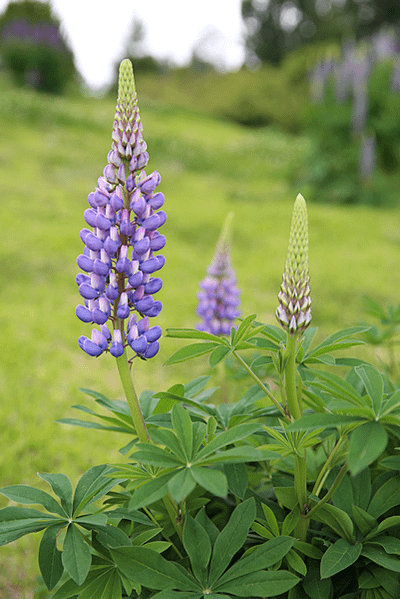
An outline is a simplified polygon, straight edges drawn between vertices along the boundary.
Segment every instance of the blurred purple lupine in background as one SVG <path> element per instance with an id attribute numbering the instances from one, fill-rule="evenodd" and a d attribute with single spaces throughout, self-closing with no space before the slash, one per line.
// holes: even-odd
<path id="1" fill-rule="evenodd" d="M 389 197 L 389 177 L 397 171 L 400 165 L 398 142 L 400 127 L 397 115 L 400 102 L 400 42 L 395 31 L 385 28 L 372 36 L 357 42 L 351 40 L 344 43 L 341 48 L 330 47 L 325 57 L 321 58 L 310 73 L 310 95 L 313 106 L 309 113 L 309 123 L 319 141 L 311 170 L 311 178 L 315 196 L 333 201 L 358 202 L 362 196 L 367 202 L 379 204 L 384 202 L 384 197 Z"/>
<path id="2" fill-rule="evenodd" d="M 236 275 L 231 263 L 230 236 L 230 224 L 234 213 L 230 213 L 225 222 L 220 237 L 218 241 L 213 259 L 207 270 L 207 275 L 200 285 L 201 290 L 198 294 L 199 303 L 197 309 L 197 314 L 202 318 L 202 322 L 196 327 L 199 329 L 217 335 L 228 335 L 235 319 L 241 314 L 238 308 L 240 291 L 237 287 Z"/>
<path id="3" fill-rule="evenodd" d="M 83 335 L 79 339 L 79 346 L 91 356 L 97 356 L 108 350 L 115 358 L 123 354 L 125 347 L 129 345 L 137 357 L 152 358 L 159 350 L 158 340 L 162 332 L 160 325 L 150 326 L 149 319 L 161 313 L 162 303 L 152 297 L 162 288 L 162 280 L 153 274 L 161 269 L 165 261 L 164 256 L 157 253 L 166 243 L 165 236 L 157 231 L 166 222 L 166 213 L 161 209 L 165 199 L 163 193 L 154 191 L 162 179 L 156 170 L 148 176 L 144 170 L 149 158 L 143 138 L 132 66 L 130 60 L 123 60 L 120 67 L 118 98 L 112 136 L 112 148 L 108 155 L 108 163 L 98 181 L 98 187 L 88 195 L 89 208 L 84 213 L 85 221 L 92 229 L 83 228 L 79 234 L 85 246 L 84 251 L 77 259 L 77 264 L 84 272 L 77 275 L 76 280 L 85 305 L 76 306 L 76 314 L 83 322 L 94 323 L 100 327 L 92 330 L 91 340 Z"/>
<path id="4" fill-rule="evenodd" d="M 0 42 L 1 68 L 10 73 L 17 85 L 26 85 L 47 93 L 60 94 L 69 86 L 80 79 L 75 67 L 73 53 L 63 32 L 60 21 L 53 13 L 49 3 L 35 0 L 10 1 L 5 10 L 0 16 Z"/>

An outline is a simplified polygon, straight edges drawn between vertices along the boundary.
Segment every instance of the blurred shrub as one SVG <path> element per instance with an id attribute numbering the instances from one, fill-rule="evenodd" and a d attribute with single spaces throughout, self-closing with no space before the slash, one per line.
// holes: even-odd
<path id="1" fill-rule="evenodd" d="M 302 107 L 306 98 L 306 86 L 304 82 L 296 83 L 292 81 L 290 72 L 282 68 L 264 66 L 257 71 L 250 71 L 244 68 L 237 71 L 222 74 L 210 69 L 201 71 L 191 68 L 178 68 L 155 76 L 135 67 L 135 58 L 133 60 L 137 85 L 141 95 L 173 105 L 203 111 L 228 120 L 252 127 L 275 125 L 291 132 L 298 132 L 302 126 Z"/>
<path id="2" fill-rule="evenodd" d="M 3 68 L 12 73 L 15 81 L 18 85 L 28 85 L 42 91 L 57 94 L 62 93 L 69 81 L 74 77 L 75 71 L 73 55 L 60 31 L 60 23 L 51 13 L 50 6 L 46 3 L 30 0 L 25 0 L 21 2 L 10 2 L 5 11 L 0 17 L 0 52 Z"/>
<path id="3" fill-rule="evenodd" d="M 390 32 L 385 32 L 356 46 L 352 44 L 345 45 L 340 56 L 331 56 L 317 63 L 311 74 L 311 87 L 312 101 L 306 111 L 306 128 L 314 139 L 313 149 L 300 176 L 301 182 L 309 185 L 308 198 L 335 203 L 363 203 L 375 205 L 390 205 L 398 202 L 400 152 L 400 56 L 396 39 Z"/>

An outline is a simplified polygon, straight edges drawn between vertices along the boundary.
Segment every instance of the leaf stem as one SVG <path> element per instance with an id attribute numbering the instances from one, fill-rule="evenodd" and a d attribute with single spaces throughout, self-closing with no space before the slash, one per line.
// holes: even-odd
<path id="1" fill-rule="evenodd" d="M 314 514 L 318 512 L 318 511 L 323 505 L 329 501 L 337 489 L 341 482 L 348 469 L 347 461 L 342 467 L 337 476 L 332 486 L 322 499 L 308 512 L 307 517 L 308 519 L 312 518 Z"/>
<path id="2" fill-rule="evenodd" d="M 281 404 L 280 404 L 269 390 L 243 359 L 237 352 L 236 349 L 232 352 L 246 370 L 262 389 L 275 406 L 281 412 L 287 422 L 287 416 Z"/>

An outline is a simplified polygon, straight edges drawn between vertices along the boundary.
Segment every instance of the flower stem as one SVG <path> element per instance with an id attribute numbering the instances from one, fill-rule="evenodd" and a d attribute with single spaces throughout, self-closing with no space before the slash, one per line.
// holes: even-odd
<path id="1" fill-rule="evenodd" d="M 287 337 L 286 349 L 285 386 L 286 400 L 290 416 L 294 421 L 302 417 L 302 409 L 300 399 L 297 392 L 296 381 L 297 370 L 295 361 L 296 355 L 296 347 L 297 335 L 292 336 L 288 332 Z M 295 455 L 294 482 L 294 486 L 298 504 L 302 514 L 307 503 L 307 480 L 306 459 L 305 450 L 303 449 L 300 455 Z M 301 540 L 305 542 L 308 525 L 308 521 L 302 517 L 294 531 L 294 535 Z"/>
<path id="2" fill-rule="evenodd" d="M 149 442 L 149 437 L 142 413 L 140 407 L 137 395 L 133 383 L 127 358 L 126 350 L 122 355 L 116 358 L 117 365 L 120 377 L 127 401 L 138 437 L 140 442 Z"/>
<path id="3" fill-rule="evenodd" d="M 296 366 L 295 362 L 296 352 L 296 336 L 292 336 L 288 333 L 287 337 L 286 350 L 285 354 L 287 359 L 285 370 L 285 383 L 286 399 L 290 416 L 295 420 L 296 420 L 302 417 L 302 412 L 299 401 L 298 401 L 296 385 Z"/>

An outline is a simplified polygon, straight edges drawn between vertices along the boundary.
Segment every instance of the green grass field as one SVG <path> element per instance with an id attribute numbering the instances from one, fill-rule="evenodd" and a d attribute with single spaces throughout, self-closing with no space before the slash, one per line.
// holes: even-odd
<path id="1" fill-rule="evenodd" d="M 93 464 L 120 460 L 117 450 L 128 441 L 120 435 L 108 436 L 101 432 L 58 424 L 57 419 L 79 415 L 69 407 L 77 403 L 92 404 L 77 387 L 95 388 L 111 398 L 122 397 L 113 359 L 108 355 L 94 360 L 79 350 L 77 340 L 80 334 L 89 335 L 90 327 L 77 320 L 73 310 L 80 301 L 75 282 L 77 254 L 83 249 L 79 237 L 87 196 L 102 173 L 110 145 L 115 102 L 107 99 L 56 99 L 25 91 L 17 91 L 4 85 L 0 89 L 0 176 L 1 180 L 0 313 L 2 340 L 0 347 L 0 486 L 21 483 L 47 487 L 35 474 L 39 472 L 65 472 L 74 483 Z M 165 193 L 168 218 L 164 231 L 168 238 L 161 296 L 164 308 L 158 322 L 165 326 L 194 326 L 197 288 L 211 259 L 220 228 L 229 210 L 234 212 L 232 255 L 242 296 L 242 314 L 257 313 L 260 320 L 272 323 L 286 254 L 292 206 L 297 192 L 289 184 L 291 170 L 300 164 L 310 145 L 306 137 L 292 137 L 273 129 L 250 130 L 197 113 L 140 99 L 142 123 L 150 154 L 149 172 L 155 169 L 163 175 L 160 189 Z M 358 323 L 363 317 L 361 308 L 363 292 L 385 303 L 399 303 L 400 278 L 400 217 L 398 209 L 387 211 L 361 207 L 333 207 L 309 204 L 310 248 L 310 268 L 313 303 L 313 324 L 321 327 L 321 334 Z M 0 599 L 32 599 L 38 570 L 35 552 L 39 539 L 32 536 L 0 549 Z M 176 382 L 185 382 L 207 370 L 207 360 L 201 358 L 183 367 L 163 367 L 166 358 L 180 346 L 177 340 L 163 339 L 159 355 L 151 361 L 135 365 L 136 390 L 162 390 Z M 0 508 L 9 502 L 0 497 Z"/>

